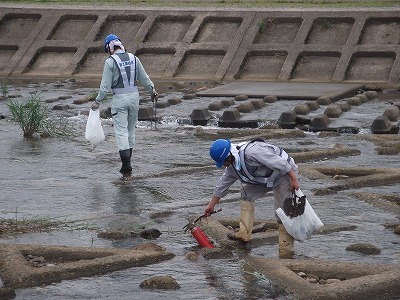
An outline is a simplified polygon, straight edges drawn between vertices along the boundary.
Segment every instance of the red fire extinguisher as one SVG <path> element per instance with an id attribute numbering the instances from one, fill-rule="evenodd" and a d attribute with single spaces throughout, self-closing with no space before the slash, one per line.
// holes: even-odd
<path id="1" fill-rule="evenodd" d="M 199 226 L 196 225 L 191 228 L 191 233 L 193 236 L 198 242 L 202 247 L 211 248 L 215 248 L 215 246 L 214 245 L 204 233 Z"/>
<path id="2" fill-rule="evenodd" d="M 210 240 L 204 233 L 199 226 L 198 226 L 194 224 L 206 215 L 202 215 L 192 223 L 193 222 L 188 223 L 186 226 L 182 227 L 184 228 L 186 233 L 190 228 L 190 231 L 193 236 L 202 247 L 211 248 L 215 248 L 214 244 Z M 217 210 L 219 211 L 215 211 L 210 214 L 210 215 L 217 212 L 221 211 L 222 209 Z"/>

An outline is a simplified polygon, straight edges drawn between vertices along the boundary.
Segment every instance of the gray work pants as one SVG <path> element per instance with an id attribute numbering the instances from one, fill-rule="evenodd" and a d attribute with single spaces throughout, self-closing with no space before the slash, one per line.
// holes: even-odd
<path id="1" fill-rule="evenodd" d="M 138 92 L 134 93 L 114 95 L 113 97 L 111 109 L 112 116 L 115 134 L 117 145 L 119 151 L 128 149 L 132 148 L 135 144 L 135 129 L 137 122 L 138 118 L 139 102 L 139 93 Z"/>
<path id="2" fill-rule="evenodd" d="M 267 188 L 260 185 L 246 184 L 243 185 L 241 191 L 241 196 L 242 200 L 247 201 L 251 201 L 253 202 L 259 198 L 264 196 L 267 192 L 272 190 L 274 194 L 274 213 L 279 207 L 283 207 L 283 203 L 286 198 L 292 198 L 292 192 L 290 188 L 290 176 L 286 175 L 276 180 L 274 188 Z M 275 212 L 276 221 L 280 222 L 279 218 Z M 298 175 L 297 172 L 295 172 L 296 176 Z"/>

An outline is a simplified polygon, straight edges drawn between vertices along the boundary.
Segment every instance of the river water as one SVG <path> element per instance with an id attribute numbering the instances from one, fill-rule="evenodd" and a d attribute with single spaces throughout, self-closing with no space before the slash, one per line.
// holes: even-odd
<path id="1" fill-rule="evenodd" d="M 71 138 L 46 138 L 24 139 L 20 127 L 7 119 L 0 120 L 0 206 L 0 218 L 36 219 L 43 218 L 65 222 L 65 227 L 56 231 L 15 235 L 0 238 L 1 243 L 28 243 L 46 245 L 128 248 L 147 241 L 138 237 L 115 241 L 98 238 L 96 233 L 101 230 L 139 228 L 143 226 L 160 229 L 162 234 L 155 242 L 176 255 L 173 259 L 158 264 L 135 268 L 92 277 L 65 281 L 45 286 L 17 290 L 17 299 L 264 299 L 292 299 L 254 269 L 245 268 L 240 251 L 234 251 L 234 257 L 223 259 L 205 259 L 201 256 L 194 262 L 184 258 L 189 251 L 198 251 L 198 246 L 193 237 L 182 230 L 189 216 L 202 214 L 211 196 L 214 184 L 223 171 L 215 168 L 205 168 L 195 172 L 177 172 L 173 175 L 162 175 L 164 171 L 213 165 L 207 151 L 213 140 L 218 137 L 216 127 L 206 126 L 201 129 L 210 135 L 199 135 L 200 128 L 188 125 L 189 112 L 200 104 L 216 100 L 203 98 L 165 110 L 158 111 L 162 118 L 155 131 L 149 122 L 139 122 L 137 130 L 137 143 L 133 155 L 134 176 L 138 178 L 127 184 L 119 180 L 120 161 L 110 120 L 102 120 L 107 139 L 95 149 L 84 139 L 84 132 L 90 103 L 78 106 L 70 103 L 96 90 L 92 88 L 46 83 L 9 85 L 9 94 L 21 99 L 39 89 L 44 100 L 68 94 L 72 97 L 57 102 L 70 105 L 70 109 L 61 112 L 53 111 L 53 115 L 60 113 L 73 124 L 76 135 Z M 295 243 L 296 257 L 374 263 L 400 263 L 400 239 L 384 225 L 399 223 L 399 215 L 378 206 L 373 206 L 348 195 L 356 190 L 342 191 L 335 195 L 315 196 L 311 190 L 324 187 L 327 183 L 322 180 L 312 180 L 300 175 L 302 189 L 325 224 L 349 224 L 358 226 L 354 231 L 341 231 L 324 235 L 315 235 L 303 243 Z M 282 138 L 269 141 L 287 149 L 312 149 L 331 148 L 338 144 L 361 150 L 361 155 L 316 161 L 315 165 L 390 167 L 400 167 L 399 155 L 377 155 L 374 143 L 348 135 L 319 137 L 317 133 L 307 133 L 305 138 Z M 139 287 L 140 282 L 157 275 L 172 275 L 181 286 L 179 290 L 144 290 Z M 238 217 L 239 185 L 234 185 L 226 201 L 221 201 L 219 217 Z M 374 117 L 385 105 L 382 101 L 349 113 L 348 119 L 370 124 L 366 119 Z M 272 194 L 256 201 L 256 218 L 273 219 Z M 381 249 L 381 254 L 370 256 L 344 250 L 348 245 L 361 242 L 370 243 Z M 389 195 L 398 195 L 400 184 L 364 188 L 355 191 Z M 277 258 L 277 244 L 267 244 L 251 249 L 251 255 Z M 272 123 L 293 101 L 279 101 L 267 111 Z M 165 89 L 161 96 L 182 96 L 183 92 Z M 10 116 L 5 101 L 0 102 L 0 115 Z M 171 211 L 171 215 L 158 219 L 152 218 L 153 213 Z"/>

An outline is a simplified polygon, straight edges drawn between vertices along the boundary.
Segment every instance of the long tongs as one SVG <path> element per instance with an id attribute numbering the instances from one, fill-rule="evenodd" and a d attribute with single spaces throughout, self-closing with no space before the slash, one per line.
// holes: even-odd
<path id="1" fill-rule="evenodd" d="M 190 222 L 183 227 L 185 233 L 189 230 L 193 228 L 197 222 L 201 220 L 201 219 L 207 217 L 205 216 L 207 215 L 203 214 L 194 221 L 192 222 Z M 208 215 L 210 215 L 214 214 L 218 212 L 222 211 L 222 208 L 221 208 L 217 210 L 215 210 Z"/>

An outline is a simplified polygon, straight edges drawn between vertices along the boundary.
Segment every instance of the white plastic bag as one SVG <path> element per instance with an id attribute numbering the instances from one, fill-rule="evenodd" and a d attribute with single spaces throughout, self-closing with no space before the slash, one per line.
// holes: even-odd
<path id="1" fill-rule="evenodd" d="M 283 224 L 288 233 L 296 240 L 303 241 L 311 236 L 311 234 L 324 225 L 315 212 L 311 206 L 307 199 L 305 199 L 305 204 L 303 213 L 297 216 L 293 217 L 288 216 L 283 210 L 282 208 L 277 208 L 276 212 Z M 295 195 L 293 196 L 300 198 L 304 196 L 300 189 L 295 191 Z"/>
<path id="2" fill-rule="evenodd" d="M 105 138 L 105 136 L 101 122 L 100 115 L 100 110 L 98 109 L 94 110 L 90 109 L 90 110 L 86 126 L 85 137 L 92 145 L 94 147 L 98 146 Z"/>

